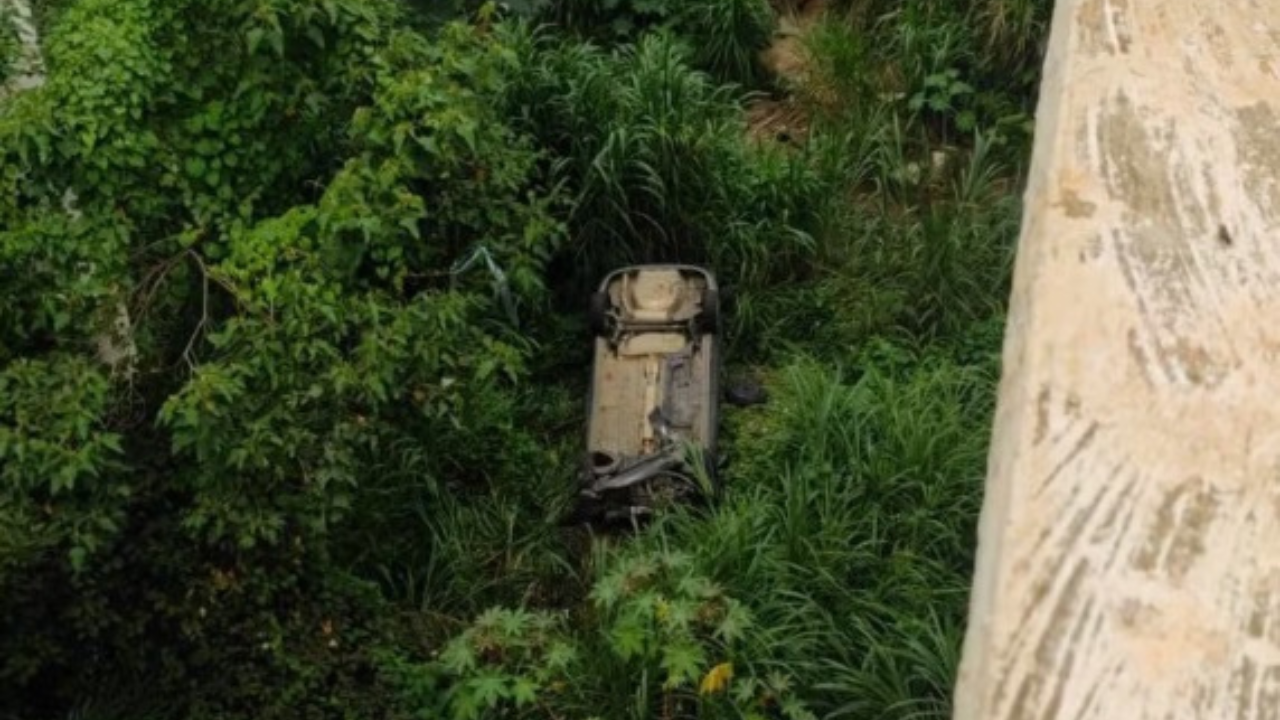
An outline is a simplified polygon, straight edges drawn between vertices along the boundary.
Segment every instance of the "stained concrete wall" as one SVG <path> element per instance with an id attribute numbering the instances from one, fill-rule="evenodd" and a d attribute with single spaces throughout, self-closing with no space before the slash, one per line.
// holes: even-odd
<path id="1" fill-rule="evenodd" d="M 44 83 L 44 71 L 38 32 L 33 20 L 31 7 L 28 0 L 0 0 L 0 21 L 12 22 L 22 48 L 21 56 L 17 60 L 12 75 L 8 80 L 8 86 L 0 89 L 0 99 L 10 93 L 38 87 Z"/>
<path id="2" fill-rule="evenodd" d="M 979 553 L 954 714 L 957 720 L 1047 718 L 1114 720 L 1280 718 L 1280 0 L 1058 0 L 1050 42 L 1004 353 L 1005 361 L 979 535 Z"/>

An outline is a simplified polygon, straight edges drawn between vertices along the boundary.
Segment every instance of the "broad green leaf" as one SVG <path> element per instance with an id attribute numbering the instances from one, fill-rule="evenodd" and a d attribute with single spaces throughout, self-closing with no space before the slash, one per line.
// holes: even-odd
<path id="1" fill-rule="evenodd" d="M 526 677 L 517 677 L 514 682 L 511 689 L 511 696 L 517 706 L 522 706 L 533 703 L 537 700 L 537 695 L 539 688 L 538 684 Z"/>
<path id="2" fill-rule="evenodd" d="M 440 661 L 445 668 L 454 674 L 461 675 L 472 670 L 476 667 L 477 659 L 468 637 L 464 636 L 450 641 L 440 656 Z"/>
<path id="3" fill-rule="evenodd" d="M 563 641 L 555 641 L 550 646 L 545 654 L 544 661 L 548 668 L 554 670 L 562 670 L 566 669 L 575 662 L 578 656 L 578 652 L 575 647 Z"/>
<path id="4" fill-rule="evenodd" d="M 255 54 L 264 37 L 264 28 L 256 27 L 249 30 L 246 35 L 247 52 L 251 55 Z"/>
<path id="5" fill-rule="evenodd" d="M 750 609 L 735 599 L 728 599 L 724 614 L 716 628 L 715 635 L 728 644 L 744 637 L 745 631 L 753 625 Z"/>
<path id="6" fill-rule="evenodd" d="M 665 687 L 671 688 L 691 685 L 697 681 L 706 662 L 705 652 L 700 646 L 688 641 L 676 641 L 665 646 L 662 651 L 661 666 L 667 673 L 667 679 L 664 683 Z"/>
<path id="7" fill-rule="evenodd" d="M 86 562 L 87 554 L 86 549 L 81 546 L 75 546 L 70 549 L 68 556 L 72 567 L 74 571 L 79 572 L 83 570 Z"/>
<path id="8" fill-rule="evenodd" d="M 508 684 L 508 678 L 502 674 L 490 672 L 484 672 L 467 682 L 467 686 L 481 704 L 487 707 L 494 707 L 509 697 Z"/>
<path id="9" fill-rule="evenodd" d="M 615 625 L 610 633 L 610 641 L 615 652 L 624 660 L 643 655 L 646 651 L 649 628 L 636 617 L 632 615 L 623 618 Z"/>
<path id="10" fill-rule="evenodd" d="M 323 31 L 317 26 L 312 25 L 307 28 L 306 34 L 313 44 L 319 49 L 323 50 L 326 46 L 326 42 Z"/>

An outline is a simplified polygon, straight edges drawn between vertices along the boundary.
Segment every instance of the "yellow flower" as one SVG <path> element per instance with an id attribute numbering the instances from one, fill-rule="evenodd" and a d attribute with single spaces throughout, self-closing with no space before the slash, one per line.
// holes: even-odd
<path id="1" fill-rule="evenodd" d="M 701 682 L 699 690 L 700 694 L 705 695 L 717 693 L 724 690 L 733 676 L 733 665 L 729 662 L 725 662 L 717 665 L 707 672 Z"/>
<path id="2" fill-rule="evenodd" d="M 655 604 L 655 615 L 657 620 L 661 623 L 665 623 L 670 614 L 670 604 L 663 599 L 658 599 Z"/>

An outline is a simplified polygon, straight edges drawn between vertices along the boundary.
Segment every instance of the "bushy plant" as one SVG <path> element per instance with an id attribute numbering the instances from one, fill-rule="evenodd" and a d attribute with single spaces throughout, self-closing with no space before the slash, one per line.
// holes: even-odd
<path id="1" fill-rule="evenodd" d="M 549 703 L 559 703 L 576 675 L 584 670 L 578 649 L 565 632 L 563 618 L 551 613 L 492 608 L 480 614 L 470 626 L 447 642 L 436 663 L 416 664 L 395 656 L 388 657 L 386 671 L 402 685 L 405 698 L 419 716 L 464 720 L 535 715 Z"/>
<path id="2" fill-rule="evenodd" d="M 320 714 L 341 704 L 311 692 L 362 670 L 360 634 L 386 639 L 380 596 L 345 581 L 343 539 L 382 521 L 367 514 L 384 481 L 414 472 L 437 478 L 442 492 L 473 492 L 496 476 L 485 461 L 522 433 L 508 411 L 531 346 L 516 324 L 544 303 L 543 266 L 556 247 L 558 226 L 531 185 L 537 154 L 497 113 L 512 54 L 482 30 L 451 25 L 433 39 L 397 27 L 394 3 L 265 4 L 199 8 L 132 0 L 106 11 L 94 0 L 67 7 L 48 43 L 49 82 L 3 106 L 0 123 L 6 202 L 0 203 L 2 277 L 0 452 L 6 475 L 0 502 L 12 549 L 0 581 L 0 636 L 10 649 L 0 678 L 5 696 L 54 709 L 113 678 L 144 677 L 196 717 L 289 714 L 302 702 Z M 237 668 L 218 683 L 198 682 L 221 666 Z"/>
<path id="3" fill-rule="evenodd" d="M 636 718 L 690 716 L 709 718 L 763 717 L 772 710 L 791 720 L 804 720 L 814 717 L 792 693 L 783 672 L 757 676 L 742 642 L 756 628 L 750 609 L 700 572 L 690 555 L 678 551 L 624 554 L 609 564 L 590 594 L 590 614 L 577 620 L 519 609 L 490 608 L 479 615 L 471 625 L 448 641 L 435 662 L 415 663 L 392 657 L 387 669 L 399 678 L 419 713 L 460 720 L 546 714 L 552 707 L 592 718 Z"/>

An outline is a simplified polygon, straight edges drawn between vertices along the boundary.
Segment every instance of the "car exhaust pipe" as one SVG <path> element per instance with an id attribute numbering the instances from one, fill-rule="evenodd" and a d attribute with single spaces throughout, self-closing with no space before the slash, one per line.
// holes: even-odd
<path id="1" fill-rule="evenodd" d="M 590 472 L 596 476 L 601 476 L 610 474 L 617 470 L 621 462 L 620 458 L 614 453 L 603 451 L 593 451 L 590 455 Z"/>

